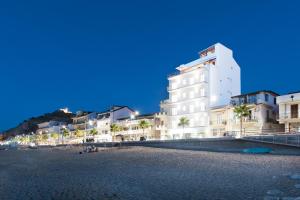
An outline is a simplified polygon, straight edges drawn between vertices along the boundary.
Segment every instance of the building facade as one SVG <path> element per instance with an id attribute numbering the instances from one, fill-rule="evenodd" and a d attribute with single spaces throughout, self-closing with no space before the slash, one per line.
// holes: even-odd
<path id="1" fill-rule="evenodd" d="M 61 129 L 64 127 L 66 127 L 67 123 L 63 122 L 55 121 L 48 121 L 50 122 L 46 122 L 38 124 L 38 128 L 36 132 L 38 134 L 45 134 L 56 133 L 60 133 Z"/>
<path id="2" fill-rule="evenodd" d="M 165 113 L 153 113 L 155 114 L 133 115 L 130 117 L 120 119 L 115 123 L 120 127 L 120 131 L 110 134 L 114 135 L 114 140 L 119 141 L 132 141 L 149 140 L 153 140 L 168 139 L 164 137 L 166 137 L 167 133 L 166 121 L 166 117 Z M 140 123 L 141 121 L 145 121 L 148 125 L 148 127 L 144 128 L 140 127 Z"/>
<path id="3" fill-rule="evenodd" d="M 248 106 L 250 110 L 249 116 L 243 119 L 243 125 L 242 136 L 249 135 L 253 135 L 267 133 L 276 133 L 284 131 L 284 127 L 277 122 L 278 110 L 278 106 L 276 103 L 276 98 L 278 94 L 272 91 L 263 91 L 265 90 L 240 95 L 232 97 L 230 105 L 213 108 L 211 111 L 210 119 L 211 133 L 212 136 L 219 136 L 232 135 L 237 136 L 240 132 L 240 119 L 237 118 L 234 112 L 234 107 L 244 104 Z"/>
<path id="4" fill-rule="evenodd" d="M 230 104 L 231 96 L 239 95 L 241 90 L 240 81 L 240 68 L 233 57 L 233 52 L 222 44 L 218 43 L 200 52 L 200 58 L 189 63 L 177 67 L 178 72 L 168 77 L 169 85 L 167 89 L 168 90 L 169 98 L 161 103 L 161 110 L 167 113 L 168 132 L 169 136 L 174 139 L 187 138 L 209 137 L 210 130 L 209 125 L 210 110 L 214 107 Z M 187 118 L 189 121 L 189 125 L 183 129 L 178 126 L 179 119 L 183 117 Z"/>
<path id="5" fill-rule="evenodd" d="M 279 106 L 279 116 L 278 120 L 280 124 L 284 124 L 285 128 L 285 132 L 295 132 L 299 133 L 300 131 L 300 92 L 296 92 L 298 93 L 290 93 L 286 95 L 279 96 L 277 99 L 277 102 Z"/>

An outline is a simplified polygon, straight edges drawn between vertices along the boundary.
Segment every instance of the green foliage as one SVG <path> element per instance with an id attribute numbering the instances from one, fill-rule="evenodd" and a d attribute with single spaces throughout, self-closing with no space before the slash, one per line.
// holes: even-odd
<path id="1" fill-rule="evenodd" d="M 144 129 L 148 128 L 150 126 L 149 122 L 145 120 L 141 120 L 140 122 L 139 120 L 139 126 L 138 124 L 139 128 Z"/>
<path id="2" fill-rule="evenodd" d="M 70 131 L 68 129 L 64 128 L 62 131 L 64 137 L 66 137 L 70 136 Z"/>
<path id="3" fill-rule="evenodd" d="M 183 128 L 189 125 L 189 119 L 185 117 L 181 117 L 179 120 L 178 126 L 181 126 Z"/>
<path id="4" fill-rule="evenodd" d="M 59 134 L 55 132 L 53 133 L 51 133 L 51 138 L 56 139 L 60 138 L 59 137 Z"/>
<path id="5" fill-rule="evenodd" d="M 234 110 L 233 110 L 237 118 L 242 119 L 240 118 L 248 117 L 250 114 L 250 109 L 247 105 L 243 104 L 242 105 L 234 107 Z"/>
<path id="6" fill-rule="evenodd" d="M 98 134 L 98 132 L 95 128 L 91 130 L 90 133 L 90 134 L 94 136 Z"/>
<path id="7" fill-rule="evenodd" d="M 83 137 L 84 136 L 84 132 L 82 130 L 76 129 L 74 133 L 76 137 Z"/>
<path id="8" fill-rule="evenodd" d="M 122 130 L 122 128 L 116 124 L 112 124 L 110 128 L 111 128 L 111 132 L 115 132 L 113 133 L 118 132 Z"/>
<path id="9" fill-rule="evenodd" d="M 47 134 L 43 134 L 42 136 L 42 140 L 45 141 L 49 139 L 49 136 Z"/>

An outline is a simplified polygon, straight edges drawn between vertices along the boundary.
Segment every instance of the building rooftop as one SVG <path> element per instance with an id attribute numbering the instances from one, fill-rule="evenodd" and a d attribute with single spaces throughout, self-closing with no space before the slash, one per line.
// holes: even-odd
<path id="1" fill-rule="evenodd" d="M 254 95 L 262 93 L 267 93 L 271 94 L 275 96 L 279 96 L 279 94 L 273 91 L 269 90 L 261 90 L 257 91 L 248 93 L 246 93 L 239 95 L 233 96 L 230 98 L 234 98 L 247 96 Z"/>

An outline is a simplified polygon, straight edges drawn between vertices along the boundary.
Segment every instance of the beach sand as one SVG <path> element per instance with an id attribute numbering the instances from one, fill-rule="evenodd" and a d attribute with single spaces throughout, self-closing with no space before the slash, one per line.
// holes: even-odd
<path id="1" fill-rule="evenodd" d="M 13 149 L 0 151 L 0 200 L 23 200 L 40 199 L 44 200 L 69 199 L 122 200 L 138 200 L 161 199 L 171 200 L 178 199 L 182 200 L 187 199 L 269 199 L 273 197 L 295 197 L 300 196 L 300 190 L 294 186 L 300 182 L 295 175 L 300 174 L 300 156 L 294 155 L 250 155 L 244 154 L 171 149 L 164 148 L 138 147 L 126 147 L 109 149 L 95 153 L 78 154 L 82 147 L 63 147 L 31 149 Z M 296 179 L 292 179 L 293 174 Z"/>

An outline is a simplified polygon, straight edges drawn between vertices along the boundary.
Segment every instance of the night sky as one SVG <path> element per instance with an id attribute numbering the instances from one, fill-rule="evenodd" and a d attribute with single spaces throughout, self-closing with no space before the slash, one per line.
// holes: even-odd
<path id="1" fill-rule="evenodd" d="M 73 112 L 81 109 L 101 111 L 112 105 L 127 105 L 143 113 L 159 111 L 159 102 L 167 97 L 167 75 L 175 72 L 175 67 L 198 58 L 198 51 L 218 42 L 234 50 L 234 56 L 241 68 L 242 78 L 242 92 L 249 92 L 264 89 L 273 90 L 281 94 L 300 90 L 299 68 L 300 48 L 300 1 L 273 1 L 265 0 L 231 1 L 227 0 L 221 1 L 212 0 L 198 1 L 146 1 L 142 0 L 130 1 L 99 0 L 91 1 L 62 0 L 56 1 L 16 1 L 12 0 L 0 2 L 0 98 L 1 114 L 0 131 L 15 126 L 25 119 L 68 106 Z"/>

